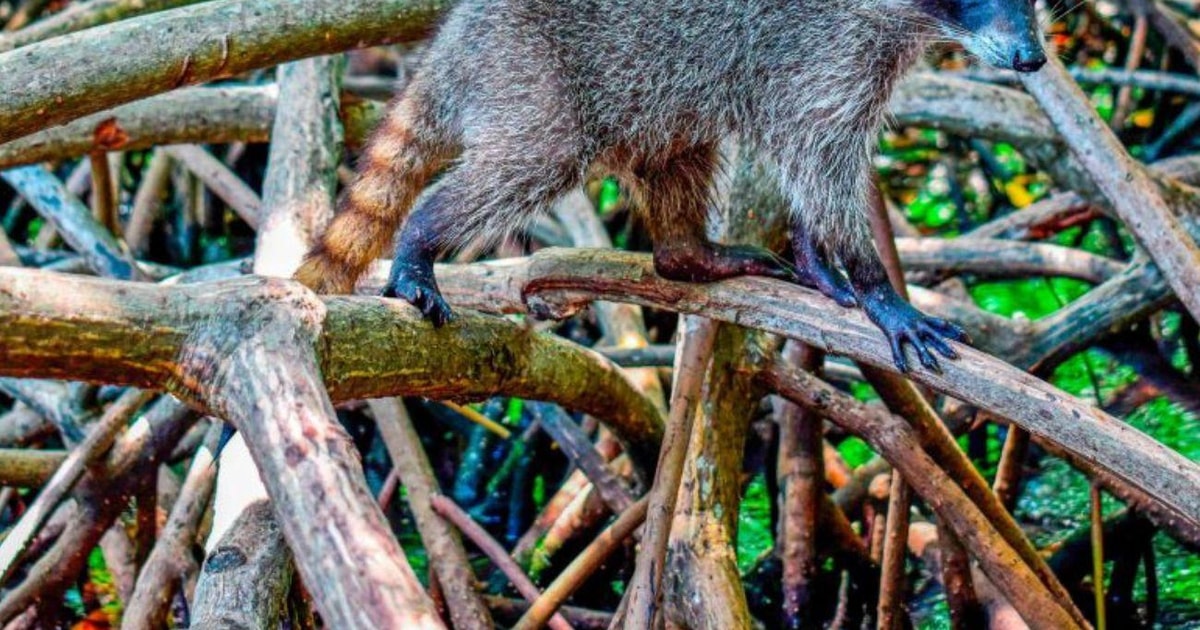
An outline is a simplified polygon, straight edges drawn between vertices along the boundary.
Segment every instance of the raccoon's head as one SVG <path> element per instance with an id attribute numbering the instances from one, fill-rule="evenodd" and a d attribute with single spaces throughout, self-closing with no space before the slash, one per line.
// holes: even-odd
<path id="1" fill-rule="evenodd" d="M 1035 11 L 1035 0 L 915 0 L 918 10 L 942 25 L 945 33 L 961 43 L 968 51 L 992 66 L 1024 72 L 1037 72 L 1047 61 Z"/>

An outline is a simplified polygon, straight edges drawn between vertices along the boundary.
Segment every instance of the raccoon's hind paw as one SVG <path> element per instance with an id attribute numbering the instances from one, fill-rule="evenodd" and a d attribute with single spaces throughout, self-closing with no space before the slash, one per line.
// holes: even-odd
<path id="1" fill-rule="evenodd" d="M 419 309 L 424 318 L 436 327 L 441 327 L 454 319 L 454 314 L 438 289 L 432 267 L 418 263 L 403 263 L 396 261 L 392 276 L 383 292 L 383 296 L 403 299 Z"/>
<path id="2" fill-rule="evenodd" d="M 904 350 L 905 343 L 912 346 L 922 366 L 932 371 L 941 373 L 941 366 L 934 352 L 950 359 L 957 359 L 959 355 L 949 344 L 950 340 L 969 343 L 969 338 L 961 328 L 944 320 L 925 315 L 905 301 L 887 285 L 884 289 L 873 291 L 861 296 L 859 301 L 867 315 L 884 333 L 888 340 L 895 364 L 902 373 L 907 373 L 910 369 Z"/>
<path id="3" fill-rule="evenodd" d="M 708 242 L 682 242 L 655 246 L 653 261 L 657 273 L 666 279 L 689 282 L 713 282 L 740 276 L 759 276 L 791 281 L 797 280 L 792 265 L 765 249 L 746 245 L 727 245 Z"/>

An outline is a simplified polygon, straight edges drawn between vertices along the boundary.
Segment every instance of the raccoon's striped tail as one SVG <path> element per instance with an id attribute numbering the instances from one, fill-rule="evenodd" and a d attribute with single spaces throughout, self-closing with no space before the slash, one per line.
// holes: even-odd
<path id="1" fill-rule="evenodd" d="M 410 89 L 391 108 L 384 121 L 373 134 L 360 160 L 357 178 L 340 201 L 340 209 L 317 243 L 305 257 L 294 278 L 320 294 L 349 294 L 373 261 L 380 257 L 390 247 L 395 233 L 428 180 L 446 163 L 447 155 L 434 140 L 426 118 L 422 116 L 420 98 Z"/>

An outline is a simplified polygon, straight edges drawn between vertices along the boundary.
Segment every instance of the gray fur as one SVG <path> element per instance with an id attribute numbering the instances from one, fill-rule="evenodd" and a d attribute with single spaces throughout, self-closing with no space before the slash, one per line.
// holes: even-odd
<path id="1" fill-rule="evenodd" d="M 1027 18 L 1033 6 L 1015 5 L 1028 0 L 775 0 L 461 0 L 446 19 L 419 72 L 400 97 L 410 133 L 431 150 L 457 154 L 441 181 L 422 198 L 428 203 L 435 190 L 443 190 L 432 229 L 439 247 L 456 247 L 478 236 L 497 237 L 516 229 L 596 169 L 618 176 L 658 240 L 672 240 L 682 225 L 702 222 L 693 208 L 706 206 L 716 166 L 715 147 L 735 134 L 773 164 L 792 207 L 794 228 L 818 237 L 826 249 L 845 260 L 872 255 L 866 216 L 871 151 L 893 87 L 934 37 L 953 37 L 994 56 L 1012 45 L 986 33 L 1021 33 L 1021 29 L 996 27 Z M 382 200 L 408 196 L 386 192 L 387 171 L 411 162 L 414 145 L 410 141 L 377 150 L 376 177 L 360 180 L 361 196 Z M 961 16 L 983 21 L 966 31 Z M 391 207 L 396 219 L 410 212 L 408 207 Z"/>
<path id="2" fill-rule="evenodd" d="M 514 228 L 582 178 L 594 165 L 637 183 L 636 161 L 691 145 L 714 145 L 731 134 L 739 135 L 775 161 L 797 221 L 844 257 L 870 246 L 865 216 L 870 154 L 893 86 L 938 30 L 910 1 L 888 0 L 464 0 L 451 13 L 432 46 L 420 75 L 404 98 L 419 102 L 445 142 L 462 147 L 457 167 L 449 173 L 460 193 L 455 217 L 441 237 L 444 245 L 457 245 L 478 234 L 498 234 Z"/>

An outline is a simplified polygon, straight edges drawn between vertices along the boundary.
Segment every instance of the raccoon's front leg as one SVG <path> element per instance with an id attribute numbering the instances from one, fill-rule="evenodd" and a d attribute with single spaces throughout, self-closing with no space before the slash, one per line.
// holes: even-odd
<path id="1" fill-rule="evenodd" d="M 819 291 L 843 307 L 852 307 L 858 304 L 854 291 L 841 271 L 836 268 L 822 245 L 804 226 L 797 222 L 792 231 L 792 244 L 796 266 L 797 282 L 802 285 Z"/>
<path id="2" fill-rule="evenodd" d="M 921 313 L 896 292 L 890 282 L 882 262 L 872 246 L 868 245 L 855 251 L 843 254 L 842 259 L 859 304 L 867 315 L 887 336 L 895 364 L 901 372 L 909 372 L 909 366 L 904 351 L 905 343 L 912 345 L 922 365 L 929 370 L 940 371 L 940 365 L 933 351 L 951 359 L 959 358 L 957 353 L 946 340 L 965 342 L 969 340 L 964 331 L 952 323 Z"/>
<path id="3" fill-rule="evenodd" d="M 946 340 L 965 340 L 965 334 L 954 325 L 922 314 L 893 290 L 881 260 L 872 243 L 867 220 L 867 192 L 870 186 L 870 141 L 874 131 L 857 138 L 852 134 L 818 138 L 814 145 L 798 151 L 780 144 L 775 154 L 783 174 L 784 192 L 792 201 L 793 243 L 801 275 L 827 295 L 844 305 L 849 301 L 830 258 L 836 257 L 845 269 L 855 302 L 886 336 L 897 368 L 902 372 L 910 370 L 903 346 L 912 345 L 922 366 L 932 370 L 940 369 L 934 352 L 951 359 L 958 356 Z M 855 121 L 843 122 L 831 121 L 826 128 L 873 129 L 873 125 Z"/>

